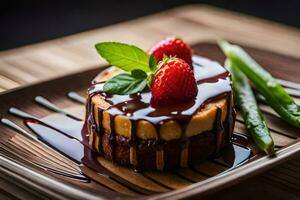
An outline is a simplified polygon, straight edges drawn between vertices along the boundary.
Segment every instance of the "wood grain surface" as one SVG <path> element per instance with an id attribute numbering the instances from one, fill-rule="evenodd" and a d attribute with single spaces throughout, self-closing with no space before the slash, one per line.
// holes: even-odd
<path id="1" fill-rule="evenodd" d="M 219 38 L 224 38 L 228 40 L 249 46 L 254 46 L 263 49 L 298 58 L 300 58 L 300 31 L 297 29 L 258 19 L 206 6 L 198 6 L 193 5 L 178 8 L 168 11 L 107 27 L 89 31 L 54 40 L 6 51 L 0 52 L 0 92 L 26 84 L 59 76 L 72 72 L 93 68 L 104 64 L 97 54 L 94 48 L 94 44 L 100 41 L 114 40 L 135 44 L 147 50 L 155 42 L 169 35 L 177 35 L 192 44 L 202 41 L 214 41 Z M 295 159 L 273 169 L 268 172 L 246 181 L 242 184 L 209 196 L 210 199 L 216 199 L 222 197 L 228 199 L 234 196 L 238 198 L 242 197 L 246 199 L 258 198 L 262 196 L 266 199 L 296 199 L 299 195 L 299 176 L 300 172 L 299 159 Z M 274 75 L 283 78 L 289 78 L 290 80 L 300 82 L 299 75 L 293 74 L 293 70 L 299 70 L 299 66 L 293 66 L 290 71 L 280 67 L 285 63 L 277 63 L 279 64 L 270 66 L 274 68 Z M 8 190 L 1 184 L 1 191 L 5 191 L 9 194 L 12 190 Z"/>

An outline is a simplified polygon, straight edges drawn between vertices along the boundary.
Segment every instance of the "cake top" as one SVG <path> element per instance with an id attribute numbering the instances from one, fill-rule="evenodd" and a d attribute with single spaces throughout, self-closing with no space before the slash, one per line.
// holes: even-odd
<path id="1" fill-rule="evenodd" d="M 223 94 L 231 91 L 231 83 L 229 73 L 219 64 L 206 58 L 198 56 L 192 56 L 192 51 L 190 47 L 180 39 L 173 37 L 162 41 L 152 47 L 147 53 L 137 47 L 121 43 L 111 42 L 105 42 L 96 44 L 96 48 L 99 54 L 111 64 L 125 71 L 111 78 L 107 81 L 93 84 L 88 91 L 90 97 L 98 94 L 110 105 L 104 110 L 113 116 L 123 115 L 133 120 L 138 120 L 143 119 L 151 122 L 155 124 L 168 119 L 187 120 L 199 110 L 203 104 Z"/>
<path id="2" fill-rule="evenodd" d="M 190 119 L 190 117 L 196 113 L 203 104 L 218 97 L 223 94 L 231 91 L 231 81 L 228 72 L 219 64 L 206 58 L 198 56 L 193 56 L 193 69 L 194 75 L 197 85 L 197 93 L 196 97 L 180 103 L 161 106 L 157 107 L 153 107 L 151 103 L 152 95 L 150 88 L 144 88 L 143 91 L 132 94 L 126 94 L 122 95 L 116 94 L 110 94 L 104 91 L 105 82 L 95 83 L 88 90 L 90 97 L 99 93 L 104 100 L 110 104 L 109 108 L 104 110 L 113 116 L 119 115 L 123 115 L 132 120 L 138 120 L 143 119 L 156 124 L 167 119 L 184 120 Z"/>

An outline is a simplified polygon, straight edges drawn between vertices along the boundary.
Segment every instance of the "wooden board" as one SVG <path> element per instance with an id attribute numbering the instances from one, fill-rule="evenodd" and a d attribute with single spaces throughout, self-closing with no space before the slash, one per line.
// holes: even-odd
<path id="1" fill-rule="evenodd" d="M 39 144 L 24 137 L 14 131 L 3 126 L 0 127 L 2 133 L 0 147 L 2 166 L 1 171 L 5 174 L 12 176 L 19 181 L 27 180 L 25 184 L 45 195 L 55 198 L 67 197 L 72 198 L 94 198 L 101 197 L 108 198 L 113 194 L 118 197 L 134 199 L 144 197 L 155 199 L 199 197 L 236 184 L 252 176 L 268 169 L 286 160 L 299 155 L 300 143 L 298 129 L 290 127 L 273 116 L 266 115 L 269 119 L 269 126 L 274 128 L 273 136 L 277 150 L 277 156 L 269 159 L 252 146 L 254 154 L 249 162 L 240 167 L 221 176 L 215 176 L 227 169 L 225 166 L 216 161 L 208 161 L 195 167 L 196 172 L 188 169 L 181 169 L 175 172 L 145 172 L 141 174 L 126 168 L 115 165 L 102 158 L 98 160 L 105 167 L 125 180 L 142 188 L 157 193 L 150 195 L 142 192 L 138 192 L 133 188 L 119 183 L 108 177 L 97 174 L 88 168 L 84 168 Z M 74 113 L 74 108 L 79 106 L 66 98 L 66 94 L 72 90 L 84 95 L 90 80 L 100 71 L 94 69 L 26 87 L 5 93 L 0 96 L 1 105 L 0 109 L 2 116 L 12 120 L 25 130 L 30 131 L 23 124 L 21 120 L 8 114 L 7 110 L 13 106 L 40 118 L 48 115 L 52 112 L 34 103 L 33 99 L 38 95 L 42 95 L 61 108 L 68 108 L 68 112 L 78 116 L 78 112 Z M 265 64 L 266 68 L 275 73 L 274 62 L 282 64 L 283 69 L 280 77 L 288 79 L 291 69 L 300 64 L 300 60 L 277 54 L 252 48 L 246 48 L 260 63 Z M 215 44 L 209 43 L 200 43 L 193 46 L 196 53 L 223 62 L 224 58 L 222 54 Z M 96 181 L 86 183 L 50 172 L 47 167 L 45 171 L 45 164 L 62 172 L 80 176 L 82 171 L 86 174 L 96 177 Z M 235 128 L 236 133 L 246 134 L 243 123 L 240 119 Z M 296 178 L 289 174 L 279 178 L 290 177 L 289 181 L 294 177 L 295 182 L 293 193 L 299 183 L 296 172 Z M 81 105 L 81 110 L 84 111 L 84 105 Z"/>

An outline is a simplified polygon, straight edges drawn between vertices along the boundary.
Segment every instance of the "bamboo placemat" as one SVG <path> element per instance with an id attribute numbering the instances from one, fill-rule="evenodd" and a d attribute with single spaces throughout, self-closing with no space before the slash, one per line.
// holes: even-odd
<path id="1" fill-rule="evenodd" d="M 29 83 L 62 75 L 72 72 L 95 67 L 104 64 L 99 58 L 93 46 L 96 42 L 109 40 L 120 41 L 135 44 L 147 50 L 155 42 L 169 35 L 176 35 L 181 37 L 189 43 L 193 43 L 201 41 L 214 41 L 219 38 L 224 38 L 238 43 L 265 49 L 295 57 L 300 58 L 300 31 L 297 29 L 267 21 L 210 7 L 206 6 L 201 6 L 193 5 L 178 8 L 153 15 L 122 23 L 77 34 L 45 42 L 27 46 L 11 50 L 0 52 L 0 91 L 2 91 Z M 230 190 L 226 190 L 226 194 L 242 194 L 249 197 L 258 197 L 263 194 L 267 197 L 271 197 L 264 194 L 268 192 L 274 197 L 279 198 L 284 196 L 293 198 L 299 196 L 299 190 L 293 190 L 294 186 L 300 186 L 300 170 L 299 159 L 295 159 L 233 188 Z M 220 196 L 220 192 L 213 197 Z M 269 187 L 261 187 L 261 185 L 266 185 Z M 1 187 L 2 190 L 6 189 Z"/>

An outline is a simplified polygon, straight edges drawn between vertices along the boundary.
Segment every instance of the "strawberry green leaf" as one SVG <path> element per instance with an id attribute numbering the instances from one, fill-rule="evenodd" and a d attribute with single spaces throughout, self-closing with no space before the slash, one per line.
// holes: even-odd
<path id="1" fill-rule="evenodd" d="M 157 62 L 155 56 L 152 54 L 151 53 L 149 60 L 149 66 L 152 72 L 153 70 L 153 72 L 156 71 L 157 67 Z"/>
<path id="2" fill-rule="evenodd" d="M 146 72 L 150 72 L 151 70 L 149 66 L 149 58 L 148 54 L 141 49 L 135 46 L 122 43 L 114 42 L 103 42 L 95 45 L 95 49 L 96 48 L 98 53 L 108 62 L 112 65 L 113 65 L 122 69 L 125 71 L 132 71 L 136 69 L 138 69 Z"/>
<path id="3" fill-rule="evenodd" d="M 136 70 L 131 71 L 131 75 L 136 78 L 145 79 L 147 78 L 147 73 L 146 73 L 143 71 L 138 69 Z"/>
<path id="4" fill-rule="evenodd" d="M 127 73 L 124 73 L 117 75 L 112 78 L 105 83 L 103 88 L 104 92 L 106 92 L 110 94 L 116 94 L 120 95 L 133 94 L 141 91 L 145 88 L 147 84 L 147 80 L 144 78 L 139 78 L 135 77 L 131 74 Z"/>

